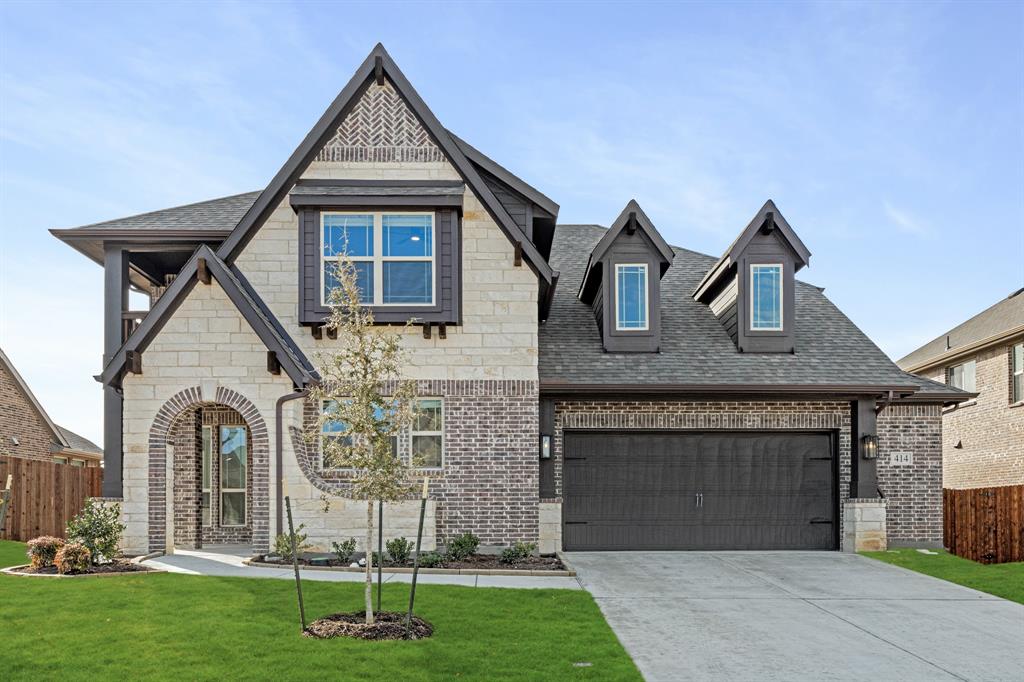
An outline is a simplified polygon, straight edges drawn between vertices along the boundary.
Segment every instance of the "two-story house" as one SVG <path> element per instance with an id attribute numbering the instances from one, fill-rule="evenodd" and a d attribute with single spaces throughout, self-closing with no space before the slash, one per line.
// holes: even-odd
<path id="1" fill-rule="evenodd" d="M 970 395 L 901 371 L 815 287 L 794 279 L 811 255 L 774 203 L 768 200 L 719 259 L 669 245 L 637 202 L 629 201 L 610 227 L 557 224 L 558 204 L 443 127 L 383 47 L 377 45 L 264 190 L 53 233 L 106 269 L 104 368 L 106 495 L 123 501 L 128 550 L 143 551 L 221 542 L 244 542 L 262 550 L 283 527 L 282 498 L 286 489 L 313 542 L 320 545 L 361 533 L 364 505 L 345 498 L 348 472 L 325 468 L 316 445 L 301 436 L 319 408 L 304 393 L 317 379 L 315 356 L 339 343 L 324 328 L 333 262 L 343 248 L 357 263 L 361 289 L 379 324 L 415 323 L 403 338 L 421 397 L 417 422 L 398 442 L 398 457 L 419 456 L 433 482 L 425 536 L 428 546 L 468 530 L 490 545 L 537 540 L 543 549 L 832 549 L 941 541 L 941 409 Z M 383 516 L 386 536 L 415 534 L 416 504 L 388 505 Z M 129 288 L 149 293 L 153 305 L 146 311 L 128 310 Z"/>
<path id="2" fill-rule="evenodd" d="M 897 361 L 899 366 L 920 376 L 977 394 L 975 399 L 950 406 L 943 411 L 943 487 L 957 489 L 1024 484 L 1024 288 L 1019 290 Z"/>

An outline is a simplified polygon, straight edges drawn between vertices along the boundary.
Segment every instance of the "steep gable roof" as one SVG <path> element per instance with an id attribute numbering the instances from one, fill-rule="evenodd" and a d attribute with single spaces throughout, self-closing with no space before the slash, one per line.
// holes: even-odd
<path id="1" fill-rule="evenodd" d="M 7 373 L 11 376 L 18 388 L 40 416 L 59 444 L 65 448 L 69 447 L 69 443 L 60 429 L 51 419 L 48 414 L 37 399 L 32 391 L 5 353 L 0 348 L 0 364 L 6 369 Z"/>
<path id="2" fill-rule="evenodd" d="M 949 360 L 962 354 L 1020 333 L 1024 333 L 1024 289 L 1019 289 L 1009 296 L 929 342 L 897 361 L 898 365 L 908 371 L 915 371 L 944 360 Z"/>
<path id="3" fill-rule="evenodd" d="M 776 230 L 783 242 L 791 248 L 796 256 L 796 272 L 809 263 L 811 254 L 770 198 L 728 248 L 707 272 L 695 289 L 693 294 L 696 299 L 701 300 L 720 278 L 734 264 L 757 233 L 762 230 L 769 232 Z"/>
<path id="4" fill-rule="evenodd" d="M 615 221 L 598 242 L 591 251 L 586 265 L 584 278 L 580 285 L 578 296 L 589 301 L 601 277 L 600 268 L 595 267 L 600 261 L 619 235 L 624 230 L 638 229 L 650 240 L 662 261 L 661 274 L 662 276 L 673 261 L 675 254 L 636 201 L 631 199 Z"/>
<path id="5" fill-rule="evenodd" d="M 204 245 L 199 247 L 167 290 L 160 298 L 135 331 L 112 357 L 97 379 L 106 385 L 117 383 L 125 370 L 129 352 L 142 352 L 152 341 L 197 284 L 200 259 L 204 260 L 210 272 L 269 351 L 275 352 L 282 368 L 297 386 L 303 386 L 319 381 L 316 371 L 276 318 L 237 268 L 228 265 L 208 247 Z"/>
<path id="6" fill-rule="evenodd" d="M 381 84 L 388 80 L 418 118 L 431 137 L 512 243 L 518 246 L 529 265 L 545 283 L 551 284 L 553 273 L 547 262 L 521 230 L 482 179 L 474 166 L 427 106 L 382 45 L 378 43 L 359 67 L 351 79 L 320 118 L 218 249 L 217 254 L 225 263 L 232 263 L 286 195 L 324 145 L 335 136 L 339 126 L 372 81 Z"/>
<path id="7" fill-rule="evenodd" d="M 102 449 L 90 440 L 70 430 L 58 425 L 57 427 L 68 443 L 68 450 L 90 455 L 101 456 L 103 453 Z"/>

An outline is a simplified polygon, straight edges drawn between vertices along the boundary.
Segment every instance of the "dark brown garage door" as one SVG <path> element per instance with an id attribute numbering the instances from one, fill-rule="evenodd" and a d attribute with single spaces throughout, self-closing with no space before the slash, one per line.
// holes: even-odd
<path id="1" fill-rule="evenodd" d="M 671 549 L 675 550 L 778 549 L 834 549 L 836 545 L 832 435 L 815 433 L 635 432 L 566 432 L 564 440 L 563 544 L 566 550 Z"/>

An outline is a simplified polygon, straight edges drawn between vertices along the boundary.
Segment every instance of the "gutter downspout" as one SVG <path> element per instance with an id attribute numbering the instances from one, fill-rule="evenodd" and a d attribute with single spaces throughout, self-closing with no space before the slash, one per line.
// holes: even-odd
<path id="1" fill-rule="evenodd" d="M 283 479 L 282 471 L 283 463 L 283 407 L 286 402 L 306 397 L 310 393 L 310 388 L 306 388 L 284 395 L 278 398 L 275 405 L 276 430 L 275 437 L 275 470 L 277 475 L 275 495 L 276 509 L 276 521 L 277 535 L 283 534 L 283 489 L 282 485 Z"/>

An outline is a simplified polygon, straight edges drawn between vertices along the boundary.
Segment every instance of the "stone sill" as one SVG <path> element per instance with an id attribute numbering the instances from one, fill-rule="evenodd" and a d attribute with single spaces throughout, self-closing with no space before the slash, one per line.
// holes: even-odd
<path id="1" fill-rule="evenodd" d="M 1020 401 L 1013 403 L 1009 404 L 1009 408 L 1013 409 L 1014 408 L 1019 408 L 1024 407 L 1024 401 Z"/>
<path id="2" fill-rule="evenodd" d="M 420 568 L 418 573 L 425 574 L 458 575 L 485 575 L 574 577 L 577 573 L 573 570 L 473 569 Z M 299 569 L 303 571 L 327 571 L 357 573 L 365 573 L 365 567 L 348 567 L 312 566 L 300 565 Z M 248 566 L 263 568 L 290 568 L 293 564 L 287 563 L 272 563 L 262 562 L 246 559 L 242 563 Z M 413 574 L 413 568 L 406 568 L 384 567 L 381 572 L 392 574 Z M 373 567 L 374 574 L 378 567 Z"/>
<path id="3" fill-rule="evenodd" d="M 956 404 L 952 406 L 942 409 L 942 414 L 946 414 L 958 411 L 958 410 L 979 404 L 976 398 L 962 403 Z"/>

